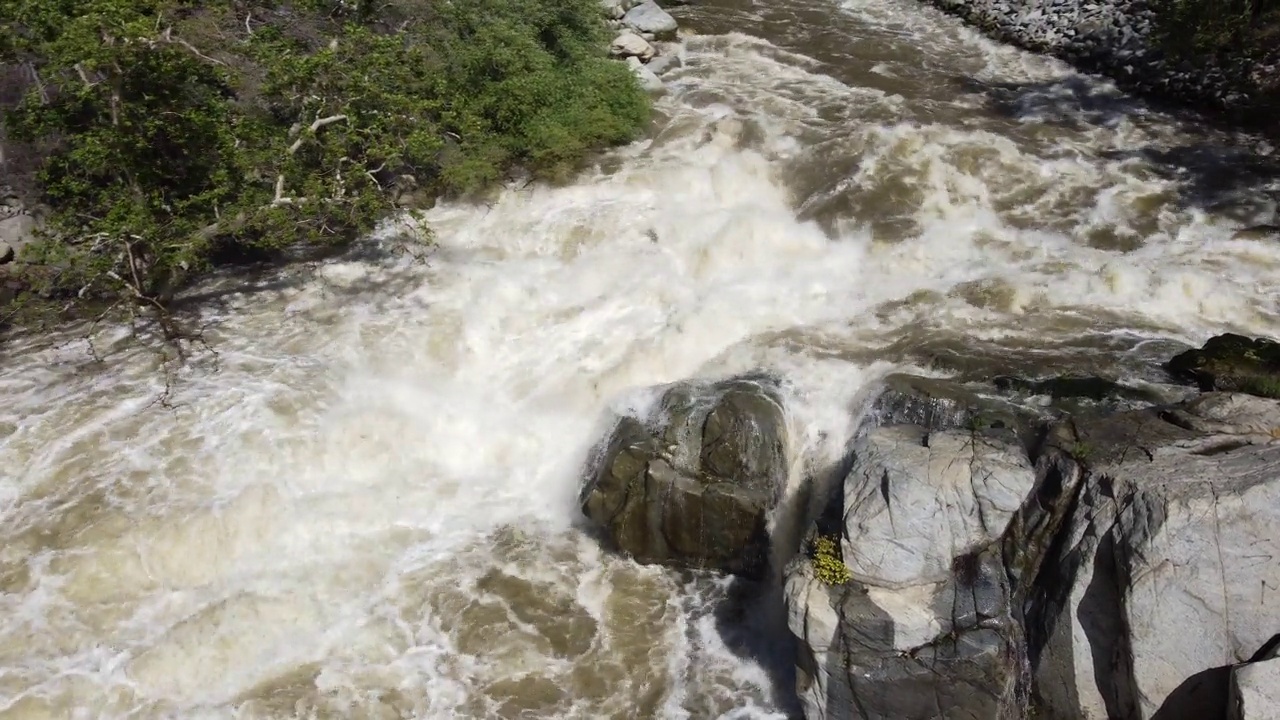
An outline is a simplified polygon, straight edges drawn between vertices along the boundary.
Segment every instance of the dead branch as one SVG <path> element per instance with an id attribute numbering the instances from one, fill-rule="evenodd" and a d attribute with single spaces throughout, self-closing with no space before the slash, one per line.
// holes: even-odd
<path id="1" fill-rule="evenodd" d="M 172 36 L 173 27 L 169 26 L 159 35 L 159 41 L 170 44 L 176 44 L 187 50 L 201 60 L 220 66 L 226 66 L 226 63 L 206 55 L 201 52 L 188 42 L 180 38 L 176 38 Z M 153 43 L 155 41 L 148 41 Z"/>
<path id="2" fill-rule="evenodd" d="M 346 115 L 334 115 L 322 118 L 318 118 L 309 126 L 308 131 L 314 136 L 317 131 L 333 123 L 349 120 Z M 296 153 L 301 146 L 305 138 L 300 136 L 294 142 L 287 151 L 290 156 Z"/>
<path id="3" fill-rule="evenodd" d="M 296 138 L 287 151 L 287 156 L 293 156 L 300 148 L 307 137 L 314 137 L 319 130 L 334 123 L 348 121 L 348 116 L 343 114 L 324 117 L 317 117 L 306 130 L 307 134 Z M 299 205 L 306 202 L 306 198 L 300 198 L 286 197 L 284 188 L 285 176 L 282 172 L 277 176 L 272 206 L 293 205 Z M 295 124 L 290 132 L 291 136 L 301 132 L 300 125 Z"/>
<path id="4" fill-rule="evenodd" d="M 86 89 L 92 89 L 97 83 L 90 80 L 86 71 L 84 68 L 82 63 L 78 62 L 73 65 L 73 66 L 84 85 Z"/>

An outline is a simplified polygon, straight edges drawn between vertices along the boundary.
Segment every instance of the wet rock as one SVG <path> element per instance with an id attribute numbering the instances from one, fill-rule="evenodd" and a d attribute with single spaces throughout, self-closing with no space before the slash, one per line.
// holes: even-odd
<path id="1" fill-rule="evenodd" d="M 1280 343 L 1264 338 L 1253 339 L 1235 334 L 1224 334 L 1212 338 L 1201 348 L 1186 351 L 1172 358 L 1166 365 L 1167 370 L 1177 378 L 1194 383 L 1205 391 L 1224 391 L 1243 392 L 1264 397 L 1280 398 Z"/>
<path id="2" fill-rule="evenodd" d="M 658 93 L 664 90 L 665 86 L 660 78 L 641 62 L 639 58 L 633 56 L 627 58 L 627 62 L 633 73 L 639 81 L 642 88 L 648 92 L 653 93 Z"/>
<path id="3" fill-rule="evenodd" d="M 1048 399 L 1050 408 L 1061 413 L 1076 414 L 1089 411 L 1101 410 L 1106 411 L 1133 410 L 1183 399 L 1175 393 L 1166 393 L 1150 387 L 1135 387 L 1104 377 L 1088 375 L 1066 375 L 1036 379 L 1004 375 L 993 378 L 993 384 L 1001 392 L 1015 396 L 1040 396 Z"/>
<path id="4" fill-rule="evenodd" d="M 1008 582 L 1001 540 L 1035 486 L 1035 475 L 1021 448 L 1002 433 L 949 431 L 931 432 L 917 425 L 877 427 L 855 444 L 853 469 L 843 482 L 840 554 L 852 580 L 834 587 L 818 578 L 811 558 L 802 557 L 787 566 L 785 594 L 791 629 L 801 641 L 797 685 L 809 720 L 843 718 L 921 720 L 927 718 L 1013 719 L 1025 716 L 1017 684 L 1025 663 L 1021 630 L 1014 617 L 1015 591 Z"/>
<path id="5" fill-rule="evenodd" d="M 884 387 L 872 405 L 870 415 L 875 425 L 918 425 L 931 430 L 970 428 L 977 426 L 1014 428 L 1031 420 L 1031 414 L 997 398 L 979 395 L 973 385 L 945 379 L 895 373 L 885 377 Z"/>
<path id="6" fill-rule="evenodd" d="M 1264 224 L 1248 227 L 1233 233 L 1232 240 L 1269 240 L 1280 239 L 1280 225 L 1274 225 Z"/>
<path id="7" fill-rule="evenodd" d="M 1280 660 L 1274 653 L 1268 658 L 1238 666 L 1232 670 L 1231 696 L 1228 708 L 1228 720 L 1280 720 Z"/>
<path id="8" fill-rule="evenodd" d="M 667 40 L 674 39 L 678 26 L 673 17 L 651 0 L 647 0 L 633 7 L 627 11 L 622 20 L 624 24 L 638 33 L 651 33 L 658 39 Z"/>
<path id="9" fill-rule="evenodd" d="M 612 42 L 609 49 L 611 55 L 618 57 L 635 57 L 643 62 L 647 62 L 655 56 L 655 50 L 649 42 L 632 32 L 624 32 L 615 38 Z"/>
<path id="10" fill-rule="evenodd" d="M 753 577 L 761 576 L 768 566 L 769 546 L 766 520 L 779 501 L 788 475 L 785 416 L 774 385 L 762 379 L 741 379 L 710 384 L 689 382 L 678 384 L 665 393 L 655 417 L 646 422 L 636 418 L 622 418 L 583 489 L 580 499 L 584 514 L 599 526 L 615 547 L 640 562 L 713 569 Z"/>
<path id="11" fill-rule="evenodd" d="M 1174 408 L 1155 408 L 1090 419 L 1068 419 L 1052 429 L 1039 462 L 1042 471 L 1052 468 L 1064 485 L 1079 485 L 1075 504 L 1050 556 L 1043 563 L 1027 606 L 1027 630 L 1036 701 L 1046 717 L 1103 720 L 1110 718 L 1197 720 L 1223 717 L 1231 667 L 1248 659 L 1274 632 L 1280 597 L 1268 589 L 1280 584 L 1280 442 L 1280 402 L 1245 395 L 1209 394 Z"/>
<path id="12" fill-rule="evenodd" d="M 672 70 L 683 66 L 683 62 L 678 55 L 671 53 L 657 56 L 647 63 L 647 68 L 656 76 L 660 76 Z"/>

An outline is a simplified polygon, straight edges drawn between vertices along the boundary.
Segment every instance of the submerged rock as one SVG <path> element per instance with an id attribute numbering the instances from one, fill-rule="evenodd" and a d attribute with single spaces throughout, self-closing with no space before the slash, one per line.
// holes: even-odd
<path id="1" fill-rule="evenodd" d="M 1172 358 L 1166 366 L 1169 372 L 1180 379 L 1197 384 L 1201 390 L 1242 392 L 1265 397 L 1280 398 L 1280 343 L 1264 338 L 1253 339 L 1235 334 L 1224 334 L 1212 338 L 1199 349 L 1188 350 Z"/>
<path id="2" fill-rule="evenodd" d="M 1175 408 L 1146 410 L 1062 423 L 1052 430 L 1040 466 L 1081 487 L 1070 518 L 1037 580 L 1027 618 L 1037 704 L 1049 718 L 1199 720 L 1224 717 L 1230 667 L 1246 660 L 1275 633 L 1280 597 L 1269 589 L 1280 587 L 1280 446 L 1274 439 L 1280 424 L 1280 403 L 1245 395 L 1209 394 Z"/>
<path id="3" fill-rule="evenodd" d="M 679 55 L 671 53 L 659 55 L 648 62 L 646 67 L 656 76 L 660 76 L 672 70 L 682 66 L 683 62 Z"/>
<path id="4" fill-rule="evenodd" d="M 1035 379 L 1006 375 L 993 378 L 994 385 L 1003 392 L 1013 394 L 1046 397 L 1054 410 L 1070 413 L 1078 413 L 1098 409 L 1109 411 L 1138 409 L 1170 401 L 1165 395 L 1152 389 L 1134 387 L 1108 378 L 1089 375 L 1065 375 Z"/>
<path id="5" fill-rule="evenodd" d="M 789 470 L 785 416 L 775 387 L 766 380 L 739 379 L 715 383 L 678 383 L 664 394 L 655 417 L 648 422 L 628 416 L 619 422 L 579 498 L 584 514 L 602 529 L 616 548 L 640 562 L 719 570 L 752 577 L 763 576 L 769 561 L 768 518 L 782 496 Z"/>

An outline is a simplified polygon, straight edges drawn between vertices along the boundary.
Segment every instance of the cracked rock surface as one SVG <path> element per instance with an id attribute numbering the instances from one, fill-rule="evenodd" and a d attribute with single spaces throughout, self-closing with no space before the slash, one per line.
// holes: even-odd
<path id="1" fill-rule="evenodd" d="M 801 640 L 799 688 L 808 718 L 892 718 L 903 720 L 940 717 L 990 720 L 1022 717 L 1017 678 L 1024 664 L 1022 636 L 1013 611 L 1015 601 L 1000 543 L 1035 483 L 1035 473 L 1019 444 L 1002 432 L 951 430 L 931 432 L 917 425 L 878 427 L 857 442 L 854 465 L 843 485 L 842 555 L 854 579 L 840 587 L 827 586 L 815 576 L 811 562 L 804 558 L 788 567 L 786 586 L 790 628 Z"/>
<path id="2" fill-rule="evenodd" d="M 1222 717 L 1231 666 L 1243 662 L 1280 629 L 1280 485 L 1280 403 L 1250 396 L 1214 393 L 1174 408 L 1125 413 L 1090 422 L 1066 423 L 1054 429 L 1045 458 L 1080 479 L 1081 493 L 1055 553 L 1048 559 L 1031 622 L 1036 658 L 1036 695 L 1049 716 L 1105 720 L 1109 718 L 1209 719 Z"/>
<path id="3" fill-rule="evenodd" d="M 1207 393 L 1181 403 L 1053 420 L 1030 453 L 1006 429 L 929 430 L 913 425 L 884 425 L 863 433 L 854 447 L 852 467 L 826 515 L 810 532 L 840 533 L 840 551 L 853 579 L 837 586 L 819 580 L 813 559 L 803 554 L 787 566 L 785 594 L 791 631 L 799 638 L 798 687 L 807 718 L 943 719 L 1216 720 L 1246 706 L 1258 709 L 1271 666 L 1258 661 L 1259 647 L 1274 645 L 1280 631 L 1280 401 L 1233 393 Z"/>

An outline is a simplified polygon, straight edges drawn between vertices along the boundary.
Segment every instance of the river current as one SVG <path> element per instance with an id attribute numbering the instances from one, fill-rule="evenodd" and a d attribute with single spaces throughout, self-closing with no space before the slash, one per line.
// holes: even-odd
<path id="1" fill-rule="evenodd" d="M 575 501 L 584 462 L 615 414 L 642 409 L 664 382 L 764 370 L 783 378 L 797 480 L 837 463 L 875 379 L 896 368 L 949 372 L 987 366 L 1033 373 L 1084 371 L 1143 381 L 1172 348 L 1224 331 L 1280 335 L 1280 242 L 1235 235 L 1275 211 L 1264 147 L 1155 110 L 1058 62 L 991 43 L 953 19 L 906 0 L 710 0 L 677 10 L 686 64 L 669 75 L 652 133 L 562 187 L 510 187 L 485 205 L 441 204 L 426 214 L 437 245 L 416 246 L 407 219 L 369 241 L 383 250 L 248 284 L 227 280 L 199 290 L 215 298 L 203 319 L 210 348 L 173 373 L 110 327 L 93 332 L 95 361 L 82 332 L 6 342 L 0 372 L 0 718 L 785 718 L 792 712 L 787 635 L 768 608 L 738 601 L 729 581 L 635 564 L 605 552 L 582 527 Z"/>

